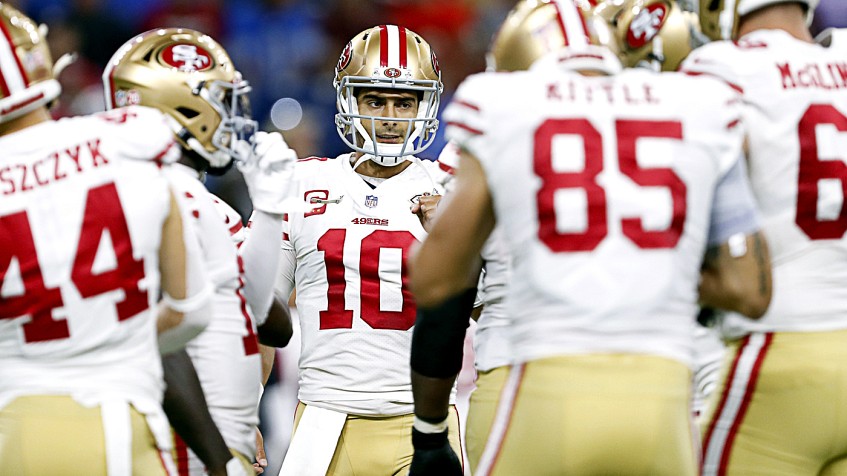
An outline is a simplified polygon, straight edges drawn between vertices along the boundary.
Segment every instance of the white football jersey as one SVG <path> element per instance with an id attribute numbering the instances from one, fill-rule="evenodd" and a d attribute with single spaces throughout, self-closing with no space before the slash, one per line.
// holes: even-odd
<path id="1" fill-rule="evenodd" d="M 258 403 L 261 381 L 261 365 L 255 326 L 243 293 L 244 282 L 241 261 L 231 233 L 241 231 L 240 218 L 234 223 L 237 213 L 207 190 L 198 179 L 198 171 L 177 163 L 171 177 L 183 205 L 192 217 L 192 224 L 199 239 L 204 261 L 214 287 L 212 302 L 213 316 L 207 328 L 187 344 L 186 349 L 196 369 L 211 416 L 228 446 L 249 457 L 255 453 L 255 428 L 258 423 Z M 204 474 L 198 458 L 190 451 L 192 474 Z"/>
<path id="2" fill-rule="evenodd" d="M 814 331 L 847 328 L 847 206 L 845 199 L 847 191 L 847 48 L 843 36 L 834 35 L 830 48 L 797 40 L 781 30 L 762 30 L 746 35 L 737 42 L 715 42 L 694 50 L 681 68 L 688 73 L 718 76 L 743 92 L 743 118 L 748 138 L 748 168 L 754 192 L 761 208 L 764 230 L 772 257 L 773 275 L 773 296 L 767 313 L 756 321 L 729 314 L 724 321 L 725 333 L 732 335 L 753 331 Z"/>
<path id="3" fill-rule="evenodd" d="M 507 246 L 501 226 L 496 226 L 480 251 L 483 262 L 483 272 L 479 289 L 479 298 L 483 305 L 474 336 L 474 365 L 478 371 L 488 371 L 498 367 L 512 364 L 513 356 L 509 346 L 510 333 L 506 298 L 511 274 L 511 265 Z"/>
<path id="4" fill-rule="evenodd" d="M 513 358 L 517 363 L 562 354 L 625 352 L 654 354 L 691 364 L 699 272 L 707 242 L 716 185 L 740 160 L 742 140 L 738 94 L 720 81 L 629 69 L 615 76 L 590 77 L 559 70 L 557 64 L 541 62 L 529 72 L 477 74 L 465 79 L 445 113 L 447 135 L 478 158 L 485 172 L 499 226 L 508 244 L 512 267 L 506 304 Z"/>
<path id="5" fill-rule="evenodd" d="M 478 288 L 477 301 L 483 307 L 478 319 L 473 338 L 474 366 L 477 371 L 488 371 L 511 363 L 512 357 L 508 344 L 510 331 L 508 327 L 505 298 L 508 290 L 507 286 L 511 272 L 507 244 L 499 227 L 495 228 L 485 243 L 481 252 L 483 267 Z M 453 171 L 458 165 L 459 147 L 454 143 L 449 141 L 440 154 L 437 162 L 444 175 L 442 182 L 449 193 Z"/>
<path id="6" fill-rule="evenodd" d="M 165 420 L 160 408 L 164 385 L 156 331 L 156 305 L 160 291 L 159 252 L 162 226 L 170 210 L 170 187 L 161 165 L 174 160 L 179 153 L 163 115 L 152 109 L 135 107 L 39 124 L 0 138 L 0 338 L 0 408 L 19 395 L 33 394 L 69 394 L 85 406 L 118 399 L 132 403 L 140 412 Z"/>
<path id="7" fill-rule="evenodd" d="M 413 201 L 422 195 L 441 193 L 441 187 L 432 179 L 437 173 L 437 164 L 416 159 L 402 172 L 372 188 L 352 168 L 349 153 L 333 159 L 308 157 L 297 162 L 299 209 L 288 212 L 284 218 L 283 256 L 278 289 L 285 296 L 296 286 L 296 304 L 300 318 L 301 344 L 299 383 L 299 399 L 306 403 L 348 413 L 370 415 L 395 415 L 413 412 L 409 364 L 412 332 L 416 314 L 416 306 L 408 282 L 406 259 L 413 245 L 427 236 L 418 217 L 410 211 Z"/>

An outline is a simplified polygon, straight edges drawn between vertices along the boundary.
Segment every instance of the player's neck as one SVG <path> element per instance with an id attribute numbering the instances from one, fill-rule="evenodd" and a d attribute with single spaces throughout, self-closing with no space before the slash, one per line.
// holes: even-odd
<path id="1" fill-rule="evenodd" d="M 365 160 L 354 170 L 358 173 L 366 176 L 378 178 L 390 178 L 400 173 L 410 165 L 411 161 L 404 161 L 399 164 L 392 166 L 383 166 L 371 160 Z M 361 152 L 351 155 L 351 164 L 355 164 L 362 156 Z"/>
<path id="2" fill-rule="evenodd" d="M 757 30 L 764 29 L 779 29 L 785 31 L 797 39 L 806 42 L 813 43 L 814 41 L 806 23 L 806 17 L 801 5 L 794 3 L 788 3 L 784 4 L 779 4 L 764 8 L 760 10 L 744 16 L 739 25 L 738 38 Z"/>
<path id="3" fill-rule="evenodd" d="M 47 109 L 43 107 L 40 107 L 20 117 L 4 123 L 0 123 L 0 136 L 2 136 L 16 132 L 43 122 L 51 121 L 52 119 Z"/>

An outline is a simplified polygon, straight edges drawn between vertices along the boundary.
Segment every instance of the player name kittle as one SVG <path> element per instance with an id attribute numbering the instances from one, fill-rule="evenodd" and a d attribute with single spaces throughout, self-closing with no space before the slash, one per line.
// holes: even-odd
<path id="1" fill-rule="evenodd" d="M 581 82 L 570 81 L 559 83 L 548 83 L 547 88 L 547 99 L 565 101 L 583 101 L 588 102 L 603 101 L 609 103 L 621 103 L 633 105 L 656 104 L 660 102 L 659 98 L 654 94 L 650 85 L 646 83 L 638 84 L 630 84 L 606 83 L 590 85 Z"/>
<path id="2" fill-rule="evenodd" d="M 82 173 L 87 170 L 109 164 L 109 160 L 99 151 L 100 139 L 93 139 L 69 148 L 59 152 L 55 152 L 43 158 L 30 163 L 11 164 L 0 168 L 0 189 L 3 195 L 9 195 L 20 192 L 24 192 L 60 181 L 75 173 Z"/>

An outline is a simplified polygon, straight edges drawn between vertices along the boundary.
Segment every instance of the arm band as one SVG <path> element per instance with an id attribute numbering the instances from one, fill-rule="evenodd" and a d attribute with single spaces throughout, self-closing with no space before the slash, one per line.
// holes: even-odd
<path id="1" fill-rule="evenodd" d="M 411 355 L 411 368 L 416 372 L 426 377 L 437 378 L 446 378 L 455 376 L 461 369 L 462 364 L 465 332 L 468 327 L 476 293 L 476 288 L 469 288 L 449 298 L 441 304 L 432 308 L 418 308 L 415 326 L 413 333 Z"/>
<path id="2" fill-rule="evenodd" d="M 189 313 L 197 310 L 206 305 L 211 297 L 213 289 L 211 285 L 208 285 L 201 291 L 184 299 L 176 299 L 167 294 L 167 292 L 162 291 L 162 301 L 172 310 L 183 313 Z"/>
<path id="3" fill-rule="evenodd" d="M 440 433 L 444 432 L 448 430 L 448 420 L 450 417 L 449 413 L 443 420 L 437 423 L 431 423 L 421 419 L 417 416 L 414 416 L 413 427 L 422 433 L 429 434 L 436 433 Z"/>

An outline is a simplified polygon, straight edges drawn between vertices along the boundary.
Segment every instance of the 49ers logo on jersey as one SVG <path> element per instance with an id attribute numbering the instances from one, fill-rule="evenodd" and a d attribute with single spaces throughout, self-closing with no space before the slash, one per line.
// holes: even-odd
<path id="1" fill-rule="evenodd" d="M 342 71 L 349 65 L 352 55 L 352 42 L 348 42 L 340 57 L 336 67 L 336 71 Z"/>
<path id="2" fill-rule="evenodd" d="M 193 72 L 206 70 L 211 68 L 213 63 L 211 54 L 197 45 L 181 43 L 177 43 L 166 47 L 162 52 L 161 57 L 163 62 L 183 72 Z"/>
<path id="3" fill-rule="evenodd" d="M 668 11 L 667 4 L 660 2 L 648 6 L 640 11 L 631 22 L 627 34 L 627 45 L 632 49 L 638 49 L 654 39 L 661 29 L 666 19 Z"/>
<path id="4" fill-rule="evenodd" d="M 355 218 L 351 220 L 351 224 L 369 225 L 384 226 L 389 226 L 389 219 L 373 218 Z"/>

